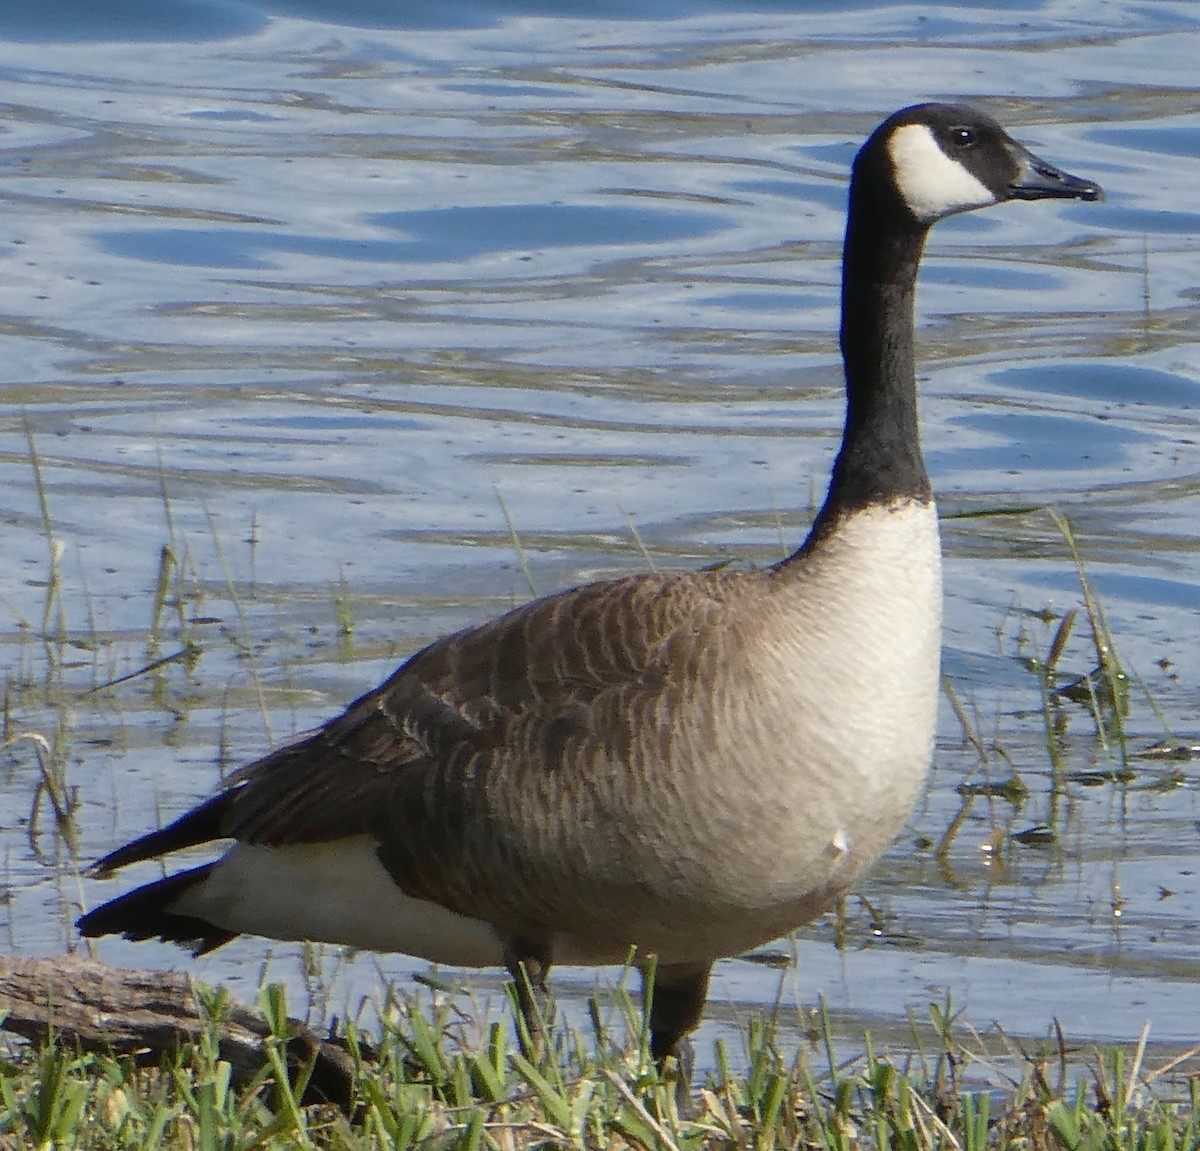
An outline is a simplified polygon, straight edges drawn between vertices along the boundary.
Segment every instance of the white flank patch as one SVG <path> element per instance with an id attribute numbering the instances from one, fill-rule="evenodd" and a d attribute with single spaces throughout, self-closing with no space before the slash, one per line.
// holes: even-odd
<path id="1" fill-rule="evenodd" d="M 922 124 L 903 125 L 893 132 L 887 144 L 898 188 L 915 217 L 923 223 L 930 223 L 951 214 L 997 203 L 997 197 L 965 167 L 944 152 L 928 127 Z"/>
<path id="2" fill-rule="evenodd" d="M 493 966 L 502 964 L 501 944 L 491 924 L 459 915 L 434 903 L 405 896 L 377 858 L 372 839 L 363 836 L 326 843 L 273 847 L 238 844 L 219 861 L 207 880 L 191 888 L 172 905 L 171 911 L 197 916 L 228 930 L 278 939 L 336 943 L 375 951 L 401 953 L 455 966 Z"/>

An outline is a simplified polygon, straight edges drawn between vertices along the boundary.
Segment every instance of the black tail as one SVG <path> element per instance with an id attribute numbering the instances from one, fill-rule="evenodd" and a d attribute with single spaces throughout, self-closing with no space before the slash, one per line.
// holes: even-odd
<path id="1" fill-rule="evenodd" d="M 222 827 L 222 818 L 232 796 L 233 791 L 222 791 L 164 827 L 149 833 L 114 851 L 99 860 L 89 868 L 89 873 L 96 877 L 103 877 L 126 865 L 161 856 L 189 847 L 226 837 Z"/>
<path id="2" fill-rule="evenodd" d="M 76 923 L 83 937 L 93 937 L 118 934 L 135 941 L 155 938 L 189 947 L 197 955 L 210 951 L 236 938 L 237 934 L 196 917 L 170 911 L 171 905 L 189 888 L 207 878 L 215 864 L 210 863 L 145 885 L 104 904 L 81 917 Z M 137 843 L 144 842 L 168 831 L 167 827 Z M 136 843 L 121 851 L 137 847 Z"/>

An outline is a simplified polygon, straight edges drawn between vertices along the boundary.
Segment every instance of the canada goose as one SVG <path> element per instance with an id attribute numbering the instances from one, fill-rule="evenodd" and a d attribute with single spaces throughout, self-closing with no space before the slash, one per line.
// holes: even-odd
<path id="1" fill-rule="evenodd" d="M 801 548 L 773 568 L 641 575 L 592 583 L 543 598 L 432 643 L 328 724 L 242 768 L 217 794 L 168 825 L 108 854 L 93 867 L 96 875 L 213 840 L 236 840 L 222 857 L 130 891 L 80 918 L 81 933 L 171 940 L 205 953 L 244 933 L 400 952 L 451 965 L 507 967 L 532 1032 L 537 1032 L 534 995 L 553 963 L 606 964 L 654 954 L 651 1051 L 661 1063 L 700 1021 L 713 962 L 769 942 L 810 920 L 846 891 L 881 854 L 909 814 L 932 760 L 939 675 L 941 588 L 937 517 L 920 448 L 913 352 L 913 303 L 918 266 L 928 228 L 947 215 L 1014 199 L 1101 198 L 1099 185 L 1063 173 L 1015 143 L 991 117 L 961 105 L 923 104 L 896 112 L 873 133 L 854 161 L 844 251 L 841 336 L 847 391 L 846 427 L 826 500 Z"/>

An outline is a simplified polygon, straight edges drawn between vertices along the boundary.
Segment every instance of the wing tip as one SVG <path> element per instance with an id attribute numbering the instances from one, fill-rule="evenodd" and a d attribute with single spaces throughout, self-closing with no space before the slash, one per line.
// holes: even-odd
<path id="1" fill-rule="evenodd" d="M 82 936 L 88 938 L 117 935 L 132 941 L 157 939 L 190 949 L 197 956 L 211 951 L 233 940 L 239 934 L 195 916 L 172 911 L 172 906 L 188 889 L 206 880 L 216 864 L 208 863 L 196 868 L 174 874 L 137 888 L 103 904 L 79 917 L 75 924 Z"/>

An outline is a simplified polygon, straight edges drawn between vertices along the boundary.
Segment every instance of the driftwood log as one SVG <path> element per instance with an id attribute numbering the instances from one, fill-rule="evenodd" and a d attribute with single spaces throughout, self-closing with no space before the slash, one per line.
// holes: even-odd
<path id="1" fill-rule="evenodd" d="M 143 1061 L 156 1060 L 199 1038 L 209 1019 L 190 977 L 180 973 L 118 968 L 78 956 L 26 959 L 0 956 L 0 1028 L 38 1043 L 52 1039 L 90 1051 L 109 1052 Z M 333 1039 L 322 1039 L 298 1021 L 289 1021 L 286 1055 L 290 1072 L 313 1068 L 302 1102 L 328 1102 L 352 1113 L 354 1061 L 346 1048 Z M 224 999 L 220 1013 L 218 1043 L 221 1057 L 230 1063 L 235 1081 L 244 1085 L 260 1072 L 267 1060 L 266 1045 L 272 1030 L 263 1013 L 232 997 Z"/>

